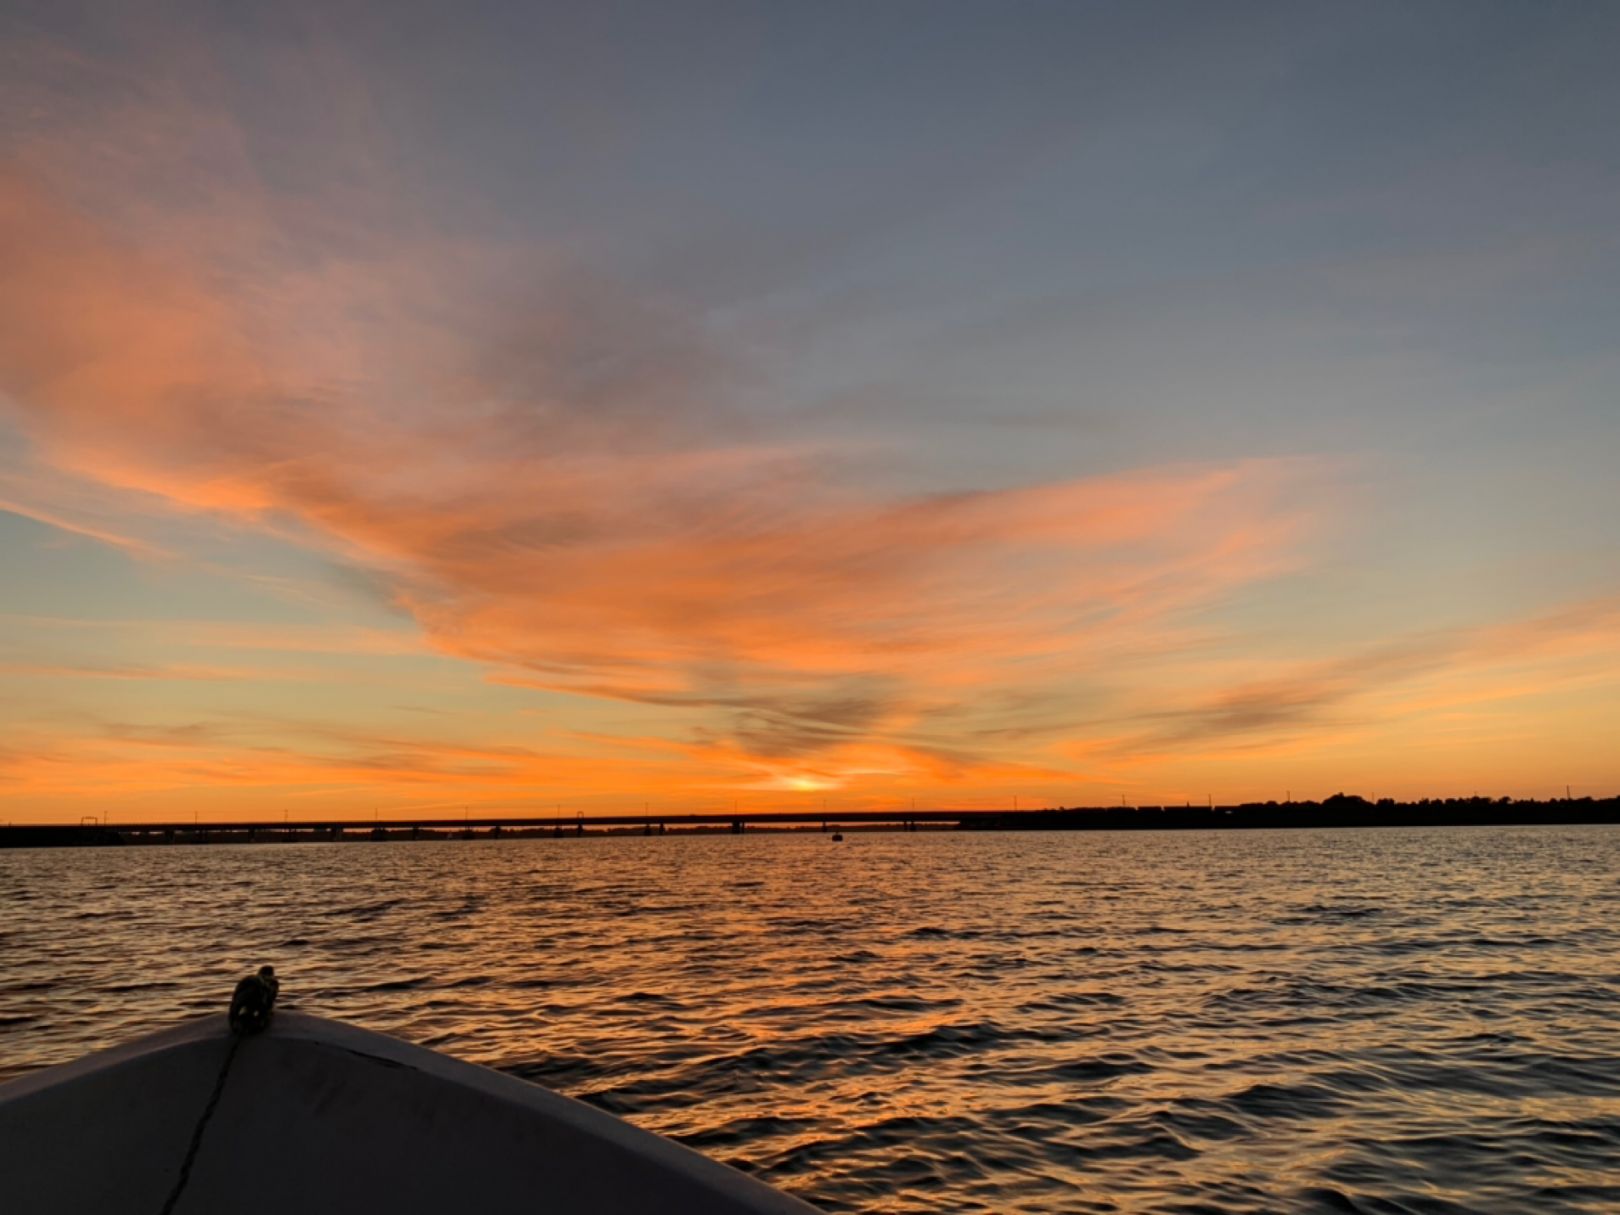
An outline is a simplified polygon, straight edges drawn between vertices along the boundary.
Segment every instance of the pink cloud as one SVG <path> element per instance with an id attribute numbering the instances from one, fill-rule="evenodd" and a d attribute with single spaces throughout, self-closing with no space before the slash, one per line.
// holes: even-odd
<path id="1" fill-rule="evenodd" d="M 1272 670 L 1237 681 L 1189 690 L 1185 707 L 1153 709 L 1133 721 L 1110 723 L 1121 732 L 1105 749 L 1115 754 L 1151 755 L 1211 748 L 1278 750 L 1434 716 L 1439 709 L 1544 694 L 1551 690 L 1620 681 L 1620 599 L 1603 597 L 1508 621 L 1427 632 L 1365 646 L 1352 653 L 1323 660 L 1272 665 Z"/>
<path id="2" fill-rule="evenodd" d="M 1109 654 L 1162 644 L 1184 614 L 1288 567 L 1317 510 L 1302 492 L 1322 471 L 1309 460 L 1253 460 L 990 491 L 891 498 L 847 479 L 837 452 L 759 439 L 720 402 L 715 357 L 683 321 L 614 293 L 568 281 L 529 312 L 466 307 L 473 290 L 448 278 L 412 312 L 394 298 L 403 282 L 422 290 L 435 276 L 400 252 L 377 265 L 274 275 L 247 301 L 203 265 L 154 255 L 15 176 L 0 180 L 0 256 L 11 269 L 0 291 L 0 382 L 43 461 L 115 491 L 139 491 L 183 510 L 220 512 L 330 550 L 381 573 L 435 648 L 506 671 L 499 678 L 573 692 L 690 708 L 731 744 L 763 754 L 824 751 L 871 742 L 961 759 L 976 751 L 963 702 L 1020 687 L 1044 697 Z M 459 337 L 415 344 L 427 313 L 474 326 Z M 345 324 L 386 295 L 385 323 Z M 477 324 L 499 314 L 495 339 Z"/>

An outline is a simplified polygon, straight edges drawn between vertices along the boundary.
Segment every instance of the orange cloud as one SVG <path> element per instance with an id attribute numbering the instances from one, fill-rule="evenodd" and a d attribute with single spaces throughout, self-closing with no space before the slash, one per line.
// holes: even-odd
<path id="1" fill-rule="evenodd" d="M 687 711 L 693 761 L 789 782 L 845 783 L 859 776 L 988 773 L 1014 733 L 1059 729 L 1079 683 L 1109 662 L 1182 644 L 1191 613 L 1287 568 L 1320 509 L 1322 468 L 1307 460 L 1249 460 L 1000 490 L 887 498 L 849 478 L 840 452 L 758 440 L 721 402 L 714 356 L 681 319 L 577 280 L 550 283 L 556 297 L 493 311 L 464 303 L 479 292 L 446 276 L 421 308 L 466 324 L 464 347 L 412 341 L 425 324 L 389 302 L 387 326 L 346 323 L 398 287 L 405 257 L 385 258 L 369 276 L 350 266 L 267 278 L 248 303 L 201 265 L 151 253 L 13 177 L 0 184 L 0 256 L 13 270 L 0 290 L 0 382 L 42 459 L 114 491 L 139 491 L 181 510 L 218 512 L 331 551 L 378 573 L 439 651 L 490 665 L 497 680 Z"/>
<path id="2" fill-rule="evenodd" d="M 1293 571 L 1335 507 L 1334 468 L 1309 459 L 1251 459 L 975 492 L 888 494 L 844 451 L 767 437 L 727 403 L 727 363 L 688 318 L 504 250 L 518 271 L 491 275 L 492 257 L 444 244 L 391 248 L 380 233 L 328 261 L 284 266 L 246 209 L 229 221 L 253 280 L 68 207 L 38 182 L 0 177 L 0 394 L 32 446 L 34 464 L 5 480 L 6 508 L 149 559 L 165 550 L 125 524 L 138 517 L 160 532 L 164 513 L 215 514 L 365 568 L 421 629 L 421 645 L 400 633 L 251 628 L 220 621 L 163 625 L 193 646 L 404 656 L 425 648 L 483 665 L 492 684 L 595 697 L 635 708 L 638 726 L 614 744 L 566 739 L 561 748 L 454 752 L 430 737 L 365 740 L 285 727 L 250 742 L 223 732 L 36 741 L 33 751 L 12 749 L 1 780 L 44 799 L 223 789 L 245 804 L 293 788 L 320 799 L 382 794 L 420 807 L 462 801 L 518 806 L 542 798 L 856 797 L 871 803 L 931 790 L 1003 805 L 1007 789 L 1061 798 L 1065 789 L 1234 762 L 1286 765 L 1347 748 L 1384 726 L 1613 673 L 1614 605 L 1594 602 L 1529 620 L 1370 644 L 1349 655 L 1285 664 L 1224 634 L 1209 615 L 1264 580 Z M 230 681 L 241 665 L 14 662 L 12 676 L 59 666 Z"/>
<path id="3" fill-rule="evenodd" d="M 1269 675 L 1199 692 L 1187 707 L 1145 713 L 1124 733 L 1110 741 L 1115 754 L 1146 756 L 1175 752 L 1184 757 L 1203 747 L 1280 750 L 1321 743 L 1327 734 L 1352 735 L 1362 728 L 1384 728 L 1403 719 L 1438 716 L 1435 711 L 1480 702 L 1543 694 L 1554 689 L 1620 681 L 1620 600 L 1600 597 L 1515 621 L 1424 633 L 1325 661 L 1294 664 Z"/>

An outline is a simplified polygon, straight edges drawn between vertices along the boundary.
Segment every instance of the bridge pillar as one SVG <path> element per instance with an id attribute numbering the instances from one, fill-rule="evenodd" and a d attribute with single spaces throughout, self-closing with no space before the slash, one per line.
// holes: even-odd
<path id="1" fill-rule="evenodd" d="M 744 829 L 743 821 L 739 819 L 733 821 L 731 828 L 732 834 L 742 834 Z"/>

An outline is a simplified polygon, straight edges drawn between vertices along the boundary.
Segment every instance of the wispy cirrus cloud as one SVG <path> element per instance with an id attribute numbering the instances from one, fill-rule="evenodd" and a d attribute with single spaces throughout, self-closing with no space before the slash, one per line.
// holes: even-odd
<path id="1" fill-rule="evenodd" d="M 748 402 L 770 392 L 742 350 L 681 301 L 603 277 L 554 246 L 491 224 L 476 239 L 411 205 L 419 193 L 364 82 L 315 24 L 253 56 L 252 70 L 297 103 L 269 117 L 239 119 L 234 74 L 191 39 L 129 33 L 145 69 L 36 45 L 31 76 L 10 81 L 13 160 L 0 169 L 0 399 L 28 447 L 11 486 L 18 509 L 146 559 L 174 541 L 174 518 L 212 517 L 324 553 L 410 617 L 428 650 L 482 665 L 494 685 L 577 695 L 627 707 L 633 744 L 656 756 L 665 785 L 835 785 L 869 778 L 994 779 L 1010 739 L 1051 739 L 1138 656 L 1192 644 L 1199 612 L 1299 563 L 1301 542 L 1330 510 L 1332 467 L 1304 458 L 1186 464 L 1084 479 L 927 493 L 890 484 L 882 451 L 803 439 Z M 233 649 L 394 652 L 402 638 L 199 621 L 144 625 L 133 637 Z M 508 778 L 635 783 L 581 753 Z M 129 642 L 105 670 L 246 669 L 240 660 L 143 662 Z M 204 774 L 208 753 L 236 745 L 219 737 L 193 740 Z M 310 755 L 330 754 L 316 738 L 291 734 Z"/>
<path id="2" fill-rule="evenodd" d="M 947 711 L 1009 689 L 1036 689 L 1048 700 L 1108 655 L 1161 644 L 1183 616 L 1290 566 L 1322 506 L 1323 465 L 1302 458 L 1156 469 L 1071 482 L 925 495 L 883 492 L 854 453 L 767 437 L 728 404 L 729 366 L 698 327 L 669 310 L 543 267 L 487 278 L 487 259 L 462 256 L 426 273 L 442 249 L 284 275 L 272 260 L 251 299 L 207 265 L 144 250 L 138 240 L 64 204 L 41 185 L 13 176 L 0 183 L 0 252 L 15 269 L 0 292 L 0 382 L 42 462 L 105 488 L 161 501 L 173 510 L 218 513 L 331 552 L 379 579 L 437 650 L 489 665 L 501 681 L 690 711 L 692 736 L 773 762 L 858 766 L 855 756 L 874 745 L 959 766 L 987 762 L 983 739 Z M 421 344 L 434 316 L 451 327 Z"/>
<path id="3" fill-rule="evenodd" d="M 1369 646 L 1332 659 L 1298 663 L 1199 693 L 1189 707 L 1155 710 L 1134 721 L 1109 723 L 1120 732 L 1112 743 L 1116 752 L 1135 755 L 1168 752 L 1188 747 L 1286 745 L 1321 734 L 1389 724 L 1444 709 L 1498 699 L 1543 694 L 1555 688 L 1620 679 L 1620 600 L 1604 596 L 1506 622 L 1435 630 Z"/>

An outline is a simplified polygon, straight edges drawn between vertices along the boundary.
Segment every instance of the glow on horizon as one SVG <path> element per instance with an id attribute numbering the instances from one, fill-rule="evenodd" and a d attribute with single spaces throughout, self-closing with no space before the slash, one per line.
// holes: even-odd
<path id="1" fill-rule="evenodd" d="M 1560 313 L 1478 312 L 1556 296 L 1578 315 L 1614 295 L 1612 242 L 1563 214 L 1560 244 L 1521 231 L 1510 199 L 1493 211 L 1477 177 L 1536 154 L 1533 132 L 1476 161 L 1416 160 L 1401 130 L 1371 151 L 1408 167 L 1382 187 L 1316 192 L 1334 152 L 1305 139 L 1273 147 L 1235 75 L 1214 111 L 1167 74 L 1151 106 L 1116 81 L 1120 113 L 1073 94 L 1055 65 L 1040 139 L 991 106 L 992 130 L 936 133 L 904 108 L 800 113 L 720 99 L 682 71 L 609 103 L 589 82 L 523 75 L 479 25 L 452 51 L 421 31 L 387 54 L 313 8 L 281 32 L 131 28 L 118 51 L 40 18 L 18 34 L 28 69 L 0 84 L 8 120 L 0 196 L 0 819 L 318 817 L 378 806 L 395 815 L 617 808 L 989 806 L 1234 801 L 1349 792 L 1398 797 L 1620 791 L 1620 554 L 1614 356 Z M 1255 155 L 1280 177 L 1253 228 L 1208 226 L 1210 200 L 1164 194 L 1159 175 L 1184 171 L 1214 198 L 1252 179 Z M 1266 86 L 1323 123 L 1372 81 Z M 452 57 L 486 65 L 509 113 L 468 117 Z M 578 162 L 564 184 L 510 158 L 535 123 L 556 156 Z M 896 86 L 938 101 L 954 78 L 938 49 Z M 1620 184 L 1620 167 L 1590 160 L 1564 206 Z M 1435 110 L 1458 149 L 1492 136 L 1488 121 Z M 871 210 L 862 220 L 810 187 L 811 162 Z M 781 131 L 782 159 L 761 161 L 753 122 Z M 1112 166 L 1105 181 L 1070 165 L 1071 144 Z M 1484 22 L 1477 53 L 1510 54 L 1512 38 Z M 1276 53 L 1308 62 L 1314 37 L 1301 26 Z M 1123 47 L 1155 36 L 1122 17 L 1106 34 Z M 1079 37 L 1080 15 L 1050 16 L 1049 38 Z M 984 158 L 984 176 L 949 177 L 959 154 Z M 1430 224 L 1436 194 L 1458 208 L 1451 224 Z M 715 68 L 756 80 L 748 57 Z"/>

